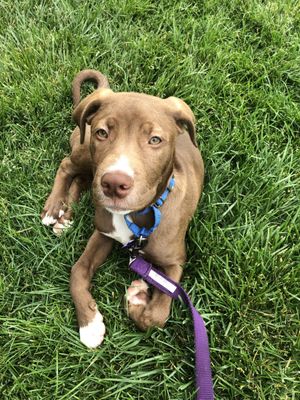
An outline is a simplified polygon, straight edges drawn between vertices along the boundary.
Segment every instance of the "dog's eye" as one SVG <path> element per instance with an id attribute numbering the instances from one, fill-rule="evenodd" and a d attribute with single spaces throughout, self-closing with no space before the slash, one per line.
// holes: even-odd
<path id="1" fill-rule="evenodd" d="M 162 139 L 161 138 L 157 136 L 152 136 L 154 137 L 151 137 L 148 143 L 152 145 L 156 145 L 162 142 Z"/>
<path id="2" fill-rule="evenodd" d="M 98 138 L 104 140 L 102 139 L 107 139 L 109 134 L 108 133 L 106 130 L 102 129 L 98 129 L 96 132 L 96 134 Z"/>

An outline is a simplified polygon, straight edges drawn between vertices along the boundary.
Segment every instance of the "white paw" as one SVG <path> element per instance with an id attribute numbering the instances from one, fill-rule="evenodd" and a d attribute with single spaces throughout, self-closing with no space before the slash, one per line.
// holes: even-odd
<path id="1" fill-rule="evenodd" d="M 79 328 L 80 338 L 81 342 L 87 346 L 89 348 L 95 348 L 99 346 L 102 342 L 104 338 L 105 330 L 105 326 L 103 322 L 103 318 L 99 311 L 96 311 L 96 314 L 93 320 L 85 326 Z"/>
<path id="2" fill-rule="evenodd" d="M 42 223 L 47 226 L 55 224 L 57 221 L 57 219 L 56 219 L 52 216 L 47 213 L 46 214 L 42 220 Z"/>
<path id="3" fill-rule="evenodd" d="M 136 280 L 132 282 L 129 288 L 127 289 L 126 298 L 129 304 L 136 305 L 146 305 L 148 302 L 148 286 L 144 280 L 140 279 L 141 280 Z"/>
<path id="4" fill-rule="evenodd" d="M 56 222 L 54 226 L 53 227 L 53 232 L 58 236 L 62 234 L 64 230 L 68 229 L 73 223 L 73 221 L 71 220 L 64 219 L 63 223 Z"/>

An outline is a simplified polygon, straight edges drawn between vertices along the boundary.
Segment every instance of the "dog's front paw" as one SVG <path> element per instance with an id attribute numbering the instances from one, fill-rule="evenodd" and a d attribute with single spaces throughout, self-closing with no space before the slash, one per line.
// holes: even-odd
<path id="1" fill-rule="evenodd" d="M 97 310 L 95 315 L 94 317 L 86 326 L 80 327 L 79 331 L 80 337 L 81 342 L 89 348 L 95 348 L 99 346 L 100 346 L 103 341 L 105 333 L 105 326 L 103 322 L 103 318 L 100 312 Z"/>
<path id="2" fill-rule="evenodd" d="M 54 225 L 55 225 L 60 218 L 64 216 L 65 210 L 65 203 L 63 199 L 53 199 L 51 195 L 47 200 L 42 213 L 41 214 L 42 223 L 47 226 Z"/>

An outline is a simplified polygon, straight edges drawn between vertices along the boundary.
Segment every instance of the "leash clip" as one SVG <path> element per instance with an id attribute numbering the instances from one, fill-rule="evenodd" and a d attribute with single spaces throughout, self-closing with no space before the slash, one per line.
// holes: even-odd
<path id="1" fill-rule="evenodd" d="M 128 250 L 131 258 L 136 258 L 139 254 L 140 250 L 142 250 L 145 246 L 149 240 L 141 235 L 137 238 L 136 238 L 130 242 L 125 246 L 123 247 L 127 247 Z"/>
<path id="2" fill-rule="evenodd" d="M 141 250 L 146 244 L 148 240 L 145 236 L 144 238 L 141 234 L 137 240 L 137 248 L 139 248 Z"/>

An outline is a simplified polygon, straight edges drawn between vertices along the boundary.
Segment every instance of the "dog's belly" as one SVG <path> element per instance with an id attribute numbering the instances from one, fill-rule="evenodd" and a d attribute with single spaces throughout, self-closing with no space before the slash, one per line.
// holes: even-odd
<path id="1" fill-rule="evenodd" d="M 125 221 L 124 216 L 125 215 L 121 214 L 112 213 L 112 219 L 113 231 L 109 233 L 101 232 L 105 235 L 112 238 L 117 241 L 123 244 L 124 245 L 128 243 L 131 239 L 132 235 L 132 233 L 129 229 Z"/>

